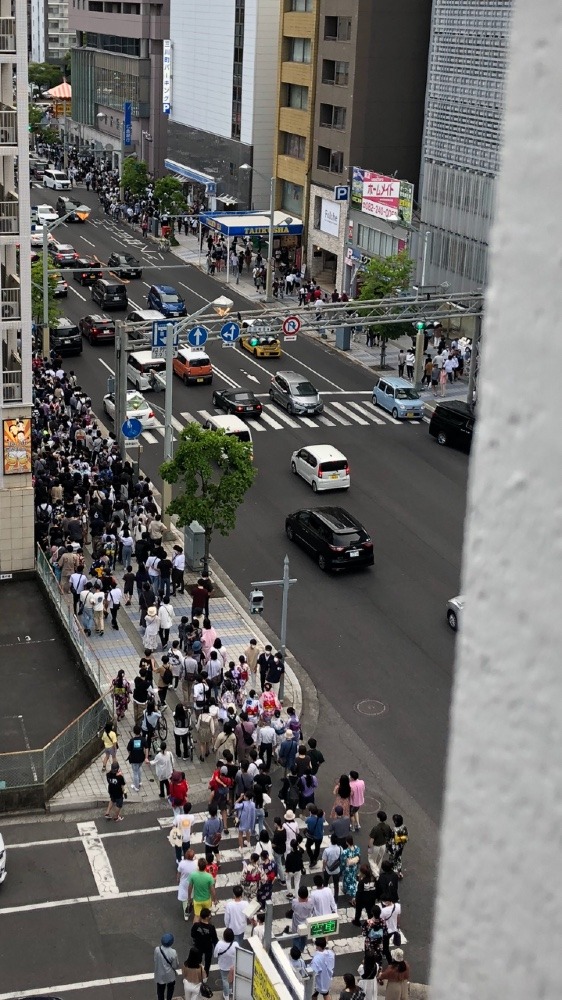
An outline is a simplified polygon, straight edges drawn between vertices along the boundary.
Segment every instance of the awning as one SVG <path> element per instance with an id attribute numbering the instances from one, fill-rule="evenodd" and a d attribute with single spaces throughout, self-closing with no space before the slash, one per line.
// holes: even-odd
<path id="1" fill-rule="evenodd" d="M 216 194 L 216 179 L 212 176 L 179 163 L 170 159 L 165 159 L 164 165 L 167 170 L 184 180 L 192 180 L 204 186 L 208 194 Z"/>
<path id="2" fill-rule="evenodd" d="M 49 98 L 71 100 L 71 85 L 64 80 L 61 84 L 45 92 L 44 95 Z"/>
<path id="3" fill-rule="evenodd" d="M 203 213 L 200 217 L 201 223 L 209 228 L 226 236 L 249 236 L 260 235 L 267 236 L 269 232 L 269 215 L 261 212 L 230 212 L 226 213 Z M 303 229 L 303 224 L 301 219 L 289 216 L 285 211 L 275 211 L 274 216 L 274 235 L 302 235 Z"/>

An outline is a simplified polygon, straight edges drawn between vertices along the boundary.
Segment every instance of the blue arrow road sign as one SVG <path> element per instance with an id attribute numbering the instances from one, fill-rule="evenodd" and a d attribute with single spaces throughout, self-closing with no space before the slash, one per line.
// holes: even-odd
<path id="1" fill-rule="evenodd" d="M 152 325 L 152 347 L 154 348 L 166 346 L 167 333 L 167 327 L 171 324 L 174 329 L 174 347 L 178 347 L 179 337 L 177 330 L 178 321 L 164 320 L 155 320 Z"/>
<path id="2" fill-rule="evenodd" d="M 189 331 L 187 338 L 190 345 L 195 348 L 203 346 L 207 341 L 209 334 L 208 329 L 203 326 L 197 326 Z"/>
<path id="3" fill-rule="evenodd" d="M 240 328 L 238 324 L 233 322 L 225 323 L 221 329 L 220 333 L 222 340 L 226 343 L 232 343 L 237 340 L 240 334 Z"/>
<path id="4" fill-rule="evenodd" d="M 122 425 L 122 432 L 125 438 L 130 439 L 138 438 L 142 431 L 142 423 L 136 418 L 131 418 L 124 421 Z"/>

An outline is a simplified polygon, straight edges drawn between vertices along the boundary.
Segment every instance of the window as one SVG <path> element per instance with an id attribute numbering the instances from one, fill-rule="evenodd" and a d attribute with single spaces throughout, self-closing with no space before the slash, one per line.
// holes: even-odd
<path id="1" fill-rule="evenodd" d="M 356 228 L 356 243 L 359 248 L 368 252 L 369 254 L 384 257 L 395 255 L 398 251 L 399 242 L 398 238 L 384 233 L 371 227 L 359 223 Z"/>
<path id="2" fill-rule="evenodd" d="M 347 17 L 326 16 L 324 22 L 324 40 L 350 41 L 351 37 L 351 18 Z"/>
<path id="3" fill-rule="evenodd" d="M 304 110 L 308 109 L 308 87 L 291 84 L 287 84 L 286 87 L 285 106 L 295 109 Z"/>
<path id="4" fill-rule="evenodd" d="M 319 146 L 317 154 L 317 165 L 318 169 L 336 173 L 342 173 L 344 166 L 344 161 L 343 152 L 337 151 L 333 151 L 326 147 Z"/>
<path id="5" fill-rule="evenodd" d="M 284 132 L 282 134 L 282 148 L 285 155 L 304 160 L 306 147 L 306 137 L 291 133 Z"/>
<path id="6" fill-rule="evenodd" d="M 323 60 L 322 67 L 322 82 L 339 86 L 347 86 L 349 75 L 349 63 L 340 61 L 328 60 Z"/>
<path id="7" fill-rule="evenodd" d="M 346 108 L 327 104 L 321 103 L 320 108 L 320 126 L 325 127 L 332 128 L 340 130 L 344 130 L 346 125 Z"/>
<path id="8" fill-rule="evenodd" d="M 289 57 L 288 61 L 299 63 L 310 63 L 311 59 L 311 39 L 305 38 L 288 38 L 289 46 Z"/>
<path id="9" fill-rule="evenodd" d="M 281 195 L 281 208 L 290 215 L 302 218 L 303 204 L 303 187 L 285 180 L 282 182 Z"/>
<path id="10" fill-rule="evenodd" d="M 291 0 L 291 6 L 290 8 L 292 12 L 311 12 L 313 9 L 313 0 Z"/>

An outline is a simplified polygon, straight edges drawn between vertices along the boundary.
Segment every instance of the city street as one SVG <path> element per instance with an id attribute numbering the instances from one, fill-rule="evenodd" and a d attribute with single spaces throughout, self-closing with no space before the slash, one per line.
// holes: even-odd
<path id="1" fill-rule="evenodd" d="M 424 422 L 401 424 L 371 406 L 372 374 L 321 344 L 300 336 L 278 360 L 256 359 L 237 348 L 225 349 L 216 340 L 207 345 L 215 370 L 214 385 L 251 387 L 265 405 L 263 425 L 252 425 L 255 463 L 260 472 L 239 514 L 236 532 L 229 538 L 214 537 L 211 552 L 247 599 L 251 580 L 279 578 L 285 553 L 291 557 L 291 575 L 299 579 L 289 598 L 288 646 L 320 690 L 321 710 L 318 736 L 334 775 L 355 765 L 362 770 L 373 795 L 391 811 L 401 810 L 410 829 L 415 876 L 416 974 L 418 981 L 427 962 L 438 825 L 440 814 L 455 640 L 445 621 L 445 601 L 458 592 L 468 463 L 466 455 L 436 446 Z M 375 567 L 346 577 L 325 575 L 308 555 L 285 539 L 285 515 L 302 506 L 346 506 L 366 527 L 374 539 Z M 147 287 L 156 280 L 174 285 L 194 310 L 217 295 L 217 283 L 191 266 L 148 268 L 164 261 L 148 243 L 146 253 L 138 246 L 129 247 L 147 267 L 142 278 L 127 285 L 132 306 L 145 307 Z M 330 443 L 344 452 L 351 466 L 350 492 L 316 494 L 290 471 L 291 451 L 312 443 Z M 322 418 L 293 418 L 269 404 L 267 392 L 272 372 L 293 368 L 320 389 L 326 407 Z M 104 261 L 129 238 L 141 243 L 140 234 L 101 218 L 96 206 L 92 223 L 59 227 L 60 239 Z M 108 376 L 115 366 L 112 346 L 84 344 L 83 356 L 65 359 L 65 367 L 74 369 L 100 416 Z M 210 386 L 187 387 L 174 378 L 174 430 L 213 412 Z M 163 459 L 163 427 L 142 434 L 141 468 L 160 486 L 158 469 Z M 98 309 L 89 299 L 89 292 L 68 278 L 70 295 L 60 305 L 72 321 Z M 274 631 L 279 631 L 280 595 L 274 587 L 266 589 L 264 618 Z M 164 407 L 164 393 L 147 395 L 156 406 Z M 243 316 L 247 302 L 229 292 Z M 84 200 L 94 208 L 98 197 L 84 194 Z M 34 190 L 31 201 L 50 200 Z"/>

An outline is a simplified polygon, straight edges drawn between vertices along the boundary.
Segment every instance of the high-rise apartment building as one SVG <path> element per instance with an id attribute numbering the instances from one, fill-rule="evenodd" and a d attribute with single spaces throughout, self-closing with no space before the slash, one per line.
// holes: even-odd
<path id="1" fill-rule="evenodd" d="M 29 8 L 31 45 L 30 58 L 32 62 L 51 62 L 63 65 L 73 39 L 69 26 L 69 0 L 30 0 Z"/>
<path id="2" fill-rule="evenodd" d="M 170 96 L 167 168 L 185 181 L 188 195 L 212 209 L 263 209 L 269 206 L 269 189 L 272 168 L 279 24 L 279 0 L 171 0 Z M 255 171 L 240 171 L 240 165 L 249 163 Z"/>
<path id="3" fill-rule="evenodd" d="M 147 162 L 150 170 L 161 176 L 166 148 L 166 118 L 162 112 L 163 44 L 170 34 L 169 8 L 171 0 L 75 0 L 69 15 L 70 28 L 75 32 L 75 46 L 72 50 L 72 123 L 69 129 L 97 148 L 112 151 L 114 164 L 118 165 L 122 154 L 125 120 L 124 106 L 130 102 L 132 114 L 131 125 L 131 142 L 124 149 L 125 155 L 133 153 Z"/>
<path id="4" fill-rule="evenodd" d="M 419 242 L 424 248 L 417 279 L 427 285 L 436 285 L 446 281 L 455 292 L 469 290 L 486 285 L 489 231 L 493 217 L 496 181 L 499 169 L 502 122 L 512 0 L 434 0 L 428 71 L 421 182 L 421 228 L 425 238 Z"/>
<path id="5" fill-rule="evenodd" d="M 0 574 L 34 569 L 34 500 L 31 469 L 31 417 L 32 397 L 31 374 L 32 351 L 31 330 L 30 211 L 28 110 L 28 45 L 26 4 L 0 0 L 0 320 L 1 366 L 0 420 L 2 437 L 2 453 L 0 467 Z"/>
<path id="6" fill-rule="evenodd" d="M 299 206 L 306 229 L 307 262 L 312 275 L 342 287 L 347 221 L 346 205 L 335 201 L 334 188 L 351 183 L 352 168 L 356 166 L 418 183 L 431 10 L 431 0 L 396 0 L 391 4 L 377 0 L 282 0 L 282 33 L 276 169 L 278 180 L 278 207 L 293 213 Z M 306 105 L 299 109 L 298 100 L 306 100 Z"/>

